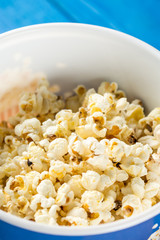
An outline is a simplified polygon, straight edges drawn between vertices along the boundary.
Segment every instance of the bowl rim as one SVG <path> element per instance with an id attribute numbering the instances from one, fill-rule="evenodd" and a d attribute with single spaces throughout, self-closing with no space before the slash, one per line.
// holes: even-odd
<path id="1" fill-rule="evenodd" d="M 120 220 L 110 223 L 108 223 L 96 226 L 78 227 L 56 226 L 51 226 L 29 221 L 5 212 L 0 209 L 0 220 L 18 227 L 36 232 L 54 235 L 71 236 L 81 236 L 103 234 L 118 231 L 132 227 L 142 223 L 154 217 L 160 213 L 160 203 L 159 203 L 147 210 L 135 216 L 125 219 Z M 146 51 L 153 55 L 160 60 L 160 53 L 157 49 L 142 41 L 125 33 L 115 30 L 103 27 L 88 24 L 74 23 L 45 23 L 43 24 L 37 24 L 15 29 L 4 33 L 0 34 L 0 43 L 6 40 L 10 40 L 17 35 L 22 34 L 27 34 L 34 31 L 40 31 L 53 28 L 59 28 L 72 29 L 77 30 L 83 32 L 84 30 L 91 31 L 101 34 L 105 33 L 120 37 L 133 44 L 138 46 L 142 48 Z M 3 47 L 3 44 L 0 46 Z"/>

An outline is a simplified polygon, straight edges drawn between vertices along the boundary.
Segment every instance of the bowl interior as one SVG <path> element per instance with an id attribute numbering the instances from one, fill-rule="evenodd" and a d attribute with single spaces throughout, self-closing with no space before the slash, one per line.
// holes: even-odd
<path id="1" fill-rule="evenodd" d="M 7 33 L 0 37 L 0 74 L 7 68 L 14 68 L 21 65 L 22 61 L 29 59 L 30 63 L 30 67 L 34 72 L 40 71 L 46 73 L 50 81 L 56 83 L 60 84 L 62 92 L 73 89 L 79 83 L 84 84 L 88 87 L 97 87 L 99 83 L 105 80 L 112 81 L 116 81 L 122 89 L 126 91 L 130 100 L 134 98 L 140 98 L 147 106 L 149 110 L 156 106 L 160 105 L 159 95 L 160 63 L 160 55 L 157 50 L 138 40 L 122 33 L 104 28 L 78 24 L 48 24 L 25 28 Z"/>

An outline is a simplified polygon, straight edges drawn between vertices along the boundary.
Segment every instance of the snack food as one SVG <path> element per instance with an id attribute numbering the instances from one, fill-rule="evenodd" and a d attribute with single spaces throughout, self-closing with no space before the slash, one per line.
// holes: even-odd
<path id="1" fill-rule="evenodd" d="M 155 109 L 146 117 L 140 100 L 129 103 L 123 91 L 119 91 L 116 83 L 103 82 L 99 87 L 97 92 L 93 88 L 88 90 L 81 84 L 75 90 L 75 95 L 64 100 L 50 91 L 47 80 L 42 78 L 35 92 L 22 94 L 19 104 L 19 113 L 11 118 L 6 122 L 2 122 L 0 128 L 1 133 L 0 142 L 1 146 L 0 155 L 0 209 L 29 220 L 52 225 L 68 225 L 85 226 L 106 223 L 136 215 L 156 204 L 160 198 L 160 108 Z"/>

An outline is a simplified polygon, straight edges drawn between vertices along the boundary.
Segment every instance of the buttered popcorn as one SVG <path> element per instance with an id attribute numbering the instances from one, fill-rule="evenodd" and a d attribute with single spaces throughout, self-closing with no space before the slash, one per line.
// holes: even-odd
<path id="1" fill-rule="evenodd" d="M 50 91 L 47 81 L 43 78 L 34 93 L 24 93 L 19 104 L 19 113 L 5 122 L 0 123 L 0 209 L 20 217 L 40 223 L 52 225 L 81 226 L 95 225 L 106 223 L 136 215 L 151 207 L 160 201 L 160 108 L 154 109 L 148 116 L 144 116 L 144 110 L 139 99 L 129 103 L 123 92 L 119 90 L 116 83 L 103 82 L 99 87 L 97 92 L 93 89 L 87 90 L 83 85 L 79 85 L 74 91 L 75 95 L 68 97 L 64 100 Z"/>

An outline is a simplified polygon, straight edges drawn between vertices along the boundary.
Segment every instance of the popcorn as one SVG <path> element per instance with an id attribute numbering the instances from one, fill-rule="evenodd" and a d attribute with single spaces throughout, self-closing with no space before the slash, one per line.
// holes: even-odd
<path id="1" fill-rule="evenodd" d="M 79 140 L 78 139 L 77 135 L 72 133 L 70 137 L 69 136 L 69 141 L 68 150 L 69 154 L 74 156 L 78 155 L 81 156 L 79 155 L 84 155 L 85 148 L 84 147 L 83 143 Z"/>
<path id="2" fill-rule="evenodd" d="M 106 189 L 104 188 L 109 188 L 113 183 L 113 181 L 111 181 L 110 177 L 104 174 L 103 173 L 100 177 L 100 178 L 97 188 L 98 191 L 103 191 Z"/>
<path id="3" fill-rule="evenodd" d="M 45 152 L 46 151 L 48 150 L 49 142 L 47 139 L 44 139 L 40 141 L 39 142 L 40 147 L 44 148 Z"/>
<path id="4" fill-rule="evenodd" d="M 110 166 L 111 165 L 111 161 L 109 159 L 107 155 L 97 155 L 99 156 L 95 156 L 93 157 L 88 159 L 87 162 L 93 166 L 93 167 L 97 168 L 102 171 L 106 170 L 107 166 Z"/>
<path id="5" fill-rule="evenodd" d="M 142 201 L 142 205 L 143 211 L 148 210 L 150 207 L 151 209 L 152 204 L 152 201 L 148 199 L 143 199 Z"/>
<path id="6" fill-rule="evenodd" d="M 123 111 L 127 110 L 127 109 L 129 105 L 129 103 L 128 103 L 126 98 L 121 98 L 117 101 L 116 105 L 116 109 L 119 111 Z"/>
<path id="7" fill-rule="evenodd" d="M 25 134 L 39 134 L 41 131 L 41 125 L 39 120 L 35 118 L 31 118 L 33 119 L 28 119 L 23 122 L 22 124 L 18 124 L 15 128 L 15 133 L 17 136 L 21 136 Z"/>
<path id="8" fill-rule="evenodd" d="M 58 160 L 56 161 L 52 160 L 50 164 L 52 166 L 49 168 L 49 172 L 50 176 L 54 179 L 55 178 L 62 179 L 65 175 L 68 171 L 69 173 L 71 169 L 70 166 L 69 166 L 63 162 Z"/>
<path id="9" fill-rule="evenodd" d="M 132 179 L 131 182 L 131 186 L 133 193 L 141 199 L 144 197 L 145 189 L 144 190 L 144 185 L 145 185 L 143 180 L 139 177 L 136 177 Z"/>
<path id="10" fill-rule="evenodd" d="M 41 207 L 44 208 L 51 208 L 51 207 L 55 202 L 55 200 L 51 197 L 47 198 L 43 195 L 39 194 L 35 194 L 37 195 L 34 195 L 31 201 L 30 208 L 35 212 L 37 209 L 39 205 L 39 203 Z"/>
<path id="11" fill-rule="evenodd" d="M 140 142 L 145 145 L 146 144 L 147 144 L 153 149 L 158 149 L 160 146 L 160 142 L 153 136 L 143 136 L 145 137 L 141 137 L 139 140 L 139 142 Z"/>
<path id="12" fill-rule="evenodd" d="M 23 196 L 20 196 L 17 200 L 18 208 L 19 208 L 18 212 L 22 214 L 26 214 L 28 210 L 29 206 L 29 201 L 27 200 L 28 199 Z"/>
<path id="13" fill-rule="evenodd" d="M 159 190 L 160 184 L 159 183 L 150 181 L 151 182 L 147 182 L 145 186 L 145 190 L 144 197 L 150 199 L 157 195 L 157 194 Z"/>
<path id="14" fill-rule="evenodd" d="M 101 192 L 95 190 L 93 191 L 85 191 L 81 197 L 81 203 L 82 203 L 85 210 L 90 212 L 92 213 L 100 210 L 99 208 L 101 207 L 104 196 Z"/>
<path id="15" fill-rule="evenodd" d="M 77 216 L 83 219 L 86 219 L 87 221 L 87 214 L 85 210 L 84 209 L 84 208 L 79 207 L 75 207 L 67 213 L 67 216 L 77 217 Z"/>
<path id="16" fill-rule="evenodd" d="M 48 154 L 47 155 L 49 158 L 55 160 L 53 159 L 61 160 L 64 155 L 68 152 L 68 143 L 66 139 L 62 138 L 58 138 L 54 140 L 49 144 L 48 150 Z"/>
<path id="17" fill-rule="evenodd" d="M 123 182 L 127 180 L 129 176 L 128 175 L 126 171 L 124 170 L 122 170 L 116 169 L 117 173 L 116 174 L 116 180 L 119 182 Z"/>
<path id="18" fill-rule="evenodd" d="M 142 211 L 142 205 L 140 200 L 141 199 L 136 196 L 132 194 L 127 194 L 129 195 L 124 196 L 122 200 L 122 214 L 124 218 L 127 218 L 134 215 L 138 213 L 141 213 Z"/>
<path id="19" fill-rule="evenodd" d="M 143 161 L 139 158 L 135 157 L 127 157 L 129 158 L 124 158 L 122 161 L 121 168 L 127 172 L 131 177 L 141 177 L 146 175 L 147 174 L 147 170 L 145 166 L 144 165 Z"/>
<path id="20" fill-rule="evenodd" d="M 83 125 L 76 127 L 76 134 L 82 138 L 87 139 L 85 138 L 91 137 L 100 138 L 104 138 L 106 134 L 106 128 L 102 128 L 101 130 L 97 129 L 97 128 L 96 124 L 85 124 L 87 125 Z M 88 118 L 87 121 L 89 121 Z"/>
<path id="21" fill-rule="evenodd" d="M 41 176 L 39 172 L 35 171 L 30 171 L 32 172 L 27 173 L 25 177 L 26 177 L 28 184 L 28 188 L 30 192 L 36 193 L 37 191 L 37 186 L 39 185 L 40 179 Z"/>
<path id="22" fill-rule="evenodd" d="M 57 212 L 59 209 L 60 208 L 56 205 L 52 205 L 52 208 L 51 206 L 50 210 L 45 209 L 39 210 L 36 212 L 34 216 L 35 216 L 35 220 L 37 223 L 41 223 L 51 225 L 57 225 L 57 221 L 56 220 L 58 216 Z"/>
<path id="23" fill-rule="evenodd" d="M 87 215 L 86 211 L 82 208 L 78 207 L 74 207 L 73 209 L 68 212 L 66 217 L 61 220 L 67 223 L 67 225 L 83 226 L 87 226 L 88 224 Z"/>
<path id="24" fill-rule="evenodd" d="M 108 145 L 109 156 L 112 160 L 113 159 L 114 162 L 120 162 L 122 160 L 123 156 L 124 156 L 128 157 L 130 153 L 130 151 L 129 146 L 128 146 L 123 142 L 115 138 L 111 139 L 111 140 Z"/>
<path id="25" fill-rule="evenodd" d="M 62 186 L 58 189 L 56 199 L 56 203 L 58 206 L 65 205 L 66 205 L 73 201 L 74 197 L 74 193 L 75 192 L 71 191 L 69 184 L 65 183 L 62 185 L 60 185 Z"/>
<path id="26" fill-rule="evenodd" d="M 53 185 L 51 181 L 47 179 L 46 179 L 42 181 L 41 182 L 38 186 L 37 189 L 38 194 L 42 195 L 48 198 L 49 197 L 55 197 L 56 195 L 56 193 Z"/>
<path id="27" fill-rule="evenodd" d="M 118 86 L 117 83 L 113 82 L 112 83 L 106 82 L 102 82 L 99 87 L 98 89 L 98 93 L 102 95 L 103 95 L 107 92 L 112 93 L 116 93 L 117 91 Z"/>
<path id="28" fill-rule="evenodd" d="M 13 197 L 15 195 L 25 195 L 28 191 L 28 183 L 26 177 L 22 175 L 16 175 L 15 178 L 11 177 L 9 179 L 6 184 L 5 191 L 8 194 Z"/>
<path id="29" fill-rule="evenodd" d="M 95 217 L 93 214 L 93 218 L 91 218 L 90 222 L 89 220 L 90 224 L 91 225 L 97 225 L 103 223 L 108 223 L 114 221 L 114 218 L 108 210 L 104 210 L 106 211 L 98 211 L 95 215 Z"/>
<path id="30" fill-rule="evenodd" d="M 64 94 L 65 102 L 61 96 L 55 96 L 46 79 L 42 78 L 35 92 L 25 93 L 21 98 L 17 115 L 7 122 L 0 123 L 0 209 L 25 219 L 34 221 L 38 223 L 53 225 L 78 226 L 86 226 L 107 223 L 139 214 L 160 201 L 160 108 L 156 108 L 145 117 L 141 101 L 137 99 L 129 103 L 123 91 L 119 90 L 116 83 L 103 82 L 99 87 L 97 92 L 93 89 L 86 90 L 83 85 L 79 85 L 74 91 L 74 96 L 70 93 Z"/>
<path id="31" fill-rule="evenodd" d="M 132 121 L 138 121 L 143 118 L 144 118 L 144 114 L 143 109 L 140 105 L 137 105 L 132 103 L 128 106 L 126 116 L 127 121 L 131 120 L 132 118 Z"/>
<path id="32" fill-rule="evenodd" d="M 93 171 L 89 171 L 91 170 L 87 171 L 86 173 L 82 173 L 82 178 L 81 182 L 82 180 L 82 185 L 85 189 L 90 190 L 94 190 L 96 189 L 98 184 L 100 180 L 100 176 L 97 172 Z"/>
<path id="33" fill-rule="evenodd" d="M 69 185 L 71 190 L 74 192 L 74 196 L 80 198 L 81 198 L 81 196 L 85 190 L 82 185 L 81 176 L 79 175 L 74 175 L 68 182 Z"/>

